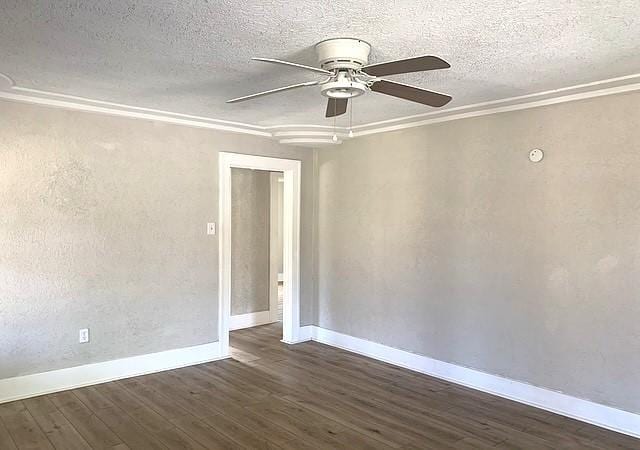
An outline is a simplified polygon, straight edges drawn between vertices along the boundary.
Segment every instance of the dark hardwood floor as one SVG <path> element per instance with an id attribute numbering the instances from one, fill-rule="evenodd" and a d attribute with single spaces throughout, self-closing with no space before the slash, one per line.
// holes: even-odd
<path id="1" fill-rule="evenodd" d="M 0 449 L 161 449 L 276 448 L 289 449 L 432 448 L 436 449 L 457 448 L 541 449 L 560 448 L 585 449 L 640 448 L 639 440 L 403 369 L 313 342 L 289 346 L 279 342 L 281 328 L 275 324 L 232 332 L 233 359 L 224 360 L 0 405 Z"/>

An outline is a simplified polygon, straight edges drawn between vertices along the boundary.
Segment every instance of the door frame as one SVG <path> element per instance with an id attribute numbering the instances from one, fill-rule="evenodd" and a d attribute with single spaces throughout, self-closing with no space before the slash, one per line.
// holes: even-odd
<path id="1" fill-rule="evenodd" d="M 231 168 L 240 168 L 283 172 L 284 182 L 283 217 L 283 242 L 284 246 L 283 257 L 284 286 L 283 299 L 283 342 L 290 344 L 299 343 L 300 329 L 300 230 L 301 178 L 301 162 L 296 160 L 223 152 L 219 152 L 219 237 L 218 336 L 222 355 L 229 356 L 229 328 L 231 303 Z"/>
<path id="2" fill-rule="evenodd" d="M 278 237 L 277 224 L 279 220 L 282 220 L 283 208 L 283 204 L 280 204 L 279 194 L 280 184 L 284 184 L 283 174 L 279 172 L 270 172 L 270 215 L 269 238 L 269 249 L 270 253 L 269 262 L 269 321 L 274 322 L 278 321 L 278 292 L 279 274 L 278 253 L 282 251 L 278 244 Z"/>

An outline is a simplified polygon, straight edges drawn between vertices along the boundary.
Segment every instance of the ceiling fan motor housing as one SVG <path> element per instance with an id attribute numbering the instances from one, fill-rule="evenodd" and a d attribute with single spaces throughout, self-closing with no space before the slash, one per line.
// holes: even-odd
<path id="1" fill-rule="evenodd" d="M 366 42 L 359 39 L 351 38 L 338 38 L 322 41 L 315 46 L 318 55 L 319 63 L 324 70 L 334 71 L 335 77 L 330 81 L 322 85 L 321 93 L 327 97 L 339 99 L 346 99 L 358 96 L 364 94 L 367 89 L 367 85 L 363 82 L 356 79 L 352 76 L 352 71 L 357 70 L 367 64 L 370 51 L 370 45 Z"/>
<path id="2" fill-rule="evenodd" d="M 367 64 L 371 47 L 368 43 L 362 40 L 354 38 L 335 38 L 322 41 L 315 46 L 320 66 L 325 70 L 344 69 L 349 69 L 356 70 Z"/>

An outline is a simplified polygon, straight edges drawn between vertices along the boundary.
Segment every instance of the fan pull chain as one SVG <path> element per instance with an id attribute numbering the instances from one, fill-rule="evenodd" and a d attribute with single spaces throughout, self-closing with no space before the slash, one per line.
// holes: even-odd
<path id="1" fill-rule="evenodd" d="M 353 138 L 352 123 L 353 103 L 354 103 L 353 99 L 348 103 L 350 103 L 349 108 L 349 132 L 348 134 L 349 138 Z"/>
<path id="2" fill-rule="evenodd" d="M 333 121 L 334 133 L 332 138 L 333 142 L 337 142 L 338 141 L 336 129 L 336 124 L 337 106 L 337 102 L 335 99 L 333 103 L 334 105 L 334 110 Z"/>

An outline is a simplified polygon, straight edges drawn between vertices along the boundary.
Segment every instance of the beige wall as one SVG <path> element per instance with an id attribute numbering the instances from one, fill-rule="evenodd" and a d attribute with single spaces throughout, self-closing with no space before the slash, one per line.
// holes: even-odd
<path id="1" fill-rule="evenodd" d="M 269 310 L 270 230 L 270 171 L 231 168 L 231 315 L 243 314 Z"/>
<path id="2" fill-rule="evenodd" d="M 302 160 L 301 295 L 301 324 L 312 323 L 313 317 L 313 156 L 310 150 L 282 146 L 267 139 L 161 123 L 0 101 L 0 378 L 43 371 L 217 341 L 217 236 L 206 236 L 206 222 L 218 222 L 218 151 L 231 151 L 298 159 Z M 91 343 L 78 345 L 78 329 L 91 328 Z"/>
<path id="3" fill-rule="evenodd" d="M 355 139 L 339 147 L 319 150 L 318 247 L 318 325 L 344 333 L 632 411 L 640 412 L 640 149 L 640 93 L 632 93 L 456 121 Z M 546 150 L 545 160 L 537 165 L 528 161 L 527 152 L 535 146 Z"/>
<path id="4" fill-rule="evenodd" d="M 217 341 L 217 238 L 205 235 L 205 222 L 217 221 L 217 153 L 222 150 L 302 159 L 301 324 L 315 323 L 323 327 L 640 413 L 640 333 L 640 180 L 640 94 L 634 93 L 445 123 L 362 138 L 314 153 L 249 136 L 0 101 L 0 378 Z M 527 150 L 541 146 L 547 153 L 542 164 L 529 163 Z M 91 327 L 92 343 L 77 345 L 78 328 Z"/>

